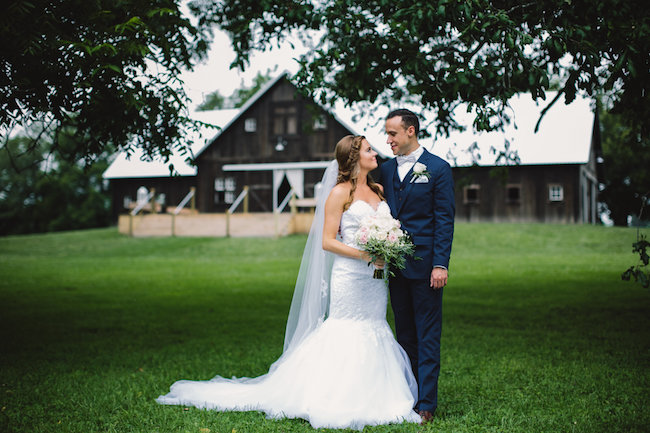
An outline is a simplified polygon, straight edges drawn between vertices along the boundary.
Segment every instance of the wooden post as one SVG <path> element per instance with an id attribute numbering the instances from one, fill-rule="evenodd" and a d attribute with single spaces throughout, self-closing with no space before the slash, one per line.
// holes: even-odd
<path id="1" fill-rule="evenodd" d="M 230 210 L 226 210 L 226 237 L 230 237 L 230 217 L 231 213 Z"/>
<path id="2" fill-rule="evenodd" d="M 132 213 L 129 213 L 129 236 L 132 237 L 133 237 L 133 219 L 134 217 Z"/>
<path id="3" fill-rule="evenodd" d="M 296 196 L 297 195 L 293 194 L 292 197 L 289 202 L 291 211 L 291 215 L 295 215 L 297 213 Z"/>
<path id="4" fill-rule="evenodd" d="M 293 193 L 289 203 L 290 205 L 290 210 L 291 218 L 289 224 L 289 233 L 291 233 L 295 232 L 295 228 L 296 222 L 298 218 L 297 206 L 296 201 L 297 203 L 297 196 Z"/>
<path id="5" fill-rule="evenodd" d="M 244 214 L 248 214 L 249 212 L 249 186 L 247 185 L 243 188 L 246 193 L 243 200 L 243 212 Z"/>
<path id="6" fill-rule="evenodd" d="M 190 187 L 190 191 L 194 192 L 193 193 L 192 196 L 190 200 L 190 208 L 193 212 L 196 208 L 196 202 L 195 197 L 196 199 L 196 192 L 195 194 L 196 188 L 194 187 Z"/>
<path id="7" fill-rule="evenodd" d="M 151 213 L 154 214 L 156 213 L 156 196 L 155 192 L 156 192 L 155 188 L 152 188 L 151 191 L 151 200 L 150 204 L 151 208 Z"/>
<path id="8" fill-rule="evenodd" d="M 173 211 L 171 214 L 171 236 L 174 237 L 175 237 L 175 219 L 176 215 Z"/>
<path id="9" fill-rule="evenodd" d="M 273 212 L 274 216 L 274 226 L 275 238 L 279 238 L 279 213 L 277 210 Z"/>

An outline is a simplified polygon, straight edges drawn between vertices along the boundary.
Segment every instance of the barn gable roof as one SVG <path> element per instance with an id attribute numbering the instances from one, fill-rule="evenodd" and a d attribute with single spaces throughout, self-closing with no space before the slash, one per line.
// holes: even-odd
<path id="1" fill-rule="evenodd" d="M 197 172 L 196 166 L 188 164 L 185 160 L 188 156 L 173 154 L 168 163 L 158 160 L 149 161 L 143 158 L 143 152 L 137 148 L 128 158 L 125 152 L 120 152 L 116 158 L 103 175 L 104 179 L 132 178 L 163 177 L 169 176 L 169 163 L 173 163 L 177 174 L 183 176 L 196 176 Z M 220 129 L 215 133 L 213 129 L 204 129 L 201 138 L 195 138 L 192 148 L 192 153 L 196 159 L 204 151 L 222 134 L 226 131 L 253 105 L 282 79 L 288 78 L 289 73 L 285 71 L 267 83 L 259 90 L 239 109 L 216 110 L 201 112 L 196 112 L 191 115 L 193 119 L 198 120 L 218 126 Z M 327 110 L 341 123 L 354 134 L 361 135 L 363 130 L 356 121 L 343 121 L 331 111 Z M 372 143 L 375 150 L 384 155 L 388 155 Z"/>
<path id="2" fill-rule="evenodd" d="M 282 79 L 284 78 L 291 82 L 288 71 L 284 71 L 274 79 L 268 82 L 257 92 L 239 109 L 239 113 L 215 135 L 211 139 L 206 141 L 204 147 L 194 156 L 198 157 L 202 152 L 234 123 L 253 105 Z M 363 135 L 366 128 L 365 123 L 363 118 L 359 119 L 353 114 L 348 117 L 346 112 L 340 108 L 343 116 L 338 116 L 338 111 L 329 109 L 313 101 L 323 109 L 328 112 L 340 123 L 349 130 L 352 134 L 359 135 Z M 375 146 L 374 141 L 369 141 L 372 147 L 384 157 L 391 155 L 391 152 L 387 152 L 380 147 Z"/>
<path id="3" fill-rule="evenodd" d="M 288 72 L 284 71 L 275 78 L 266 83 L 252 96 L 246 101 L 242 107 L 236 110 L 237 112 L 219 131 L 208 140 L 204 140 L 202 148 L 194 155 L 197 157 L 213 142 L 223 133 L 253 105 L 277 83 L 282 79 L 288 76 Z"/>

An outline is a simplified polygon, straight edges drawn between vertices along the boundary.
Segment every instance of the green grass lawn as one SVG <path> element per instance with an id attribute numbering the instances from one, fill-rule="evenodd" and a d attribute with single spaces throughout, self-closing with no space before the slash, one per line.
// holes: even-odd
<path id="1" fill-rule="evenodd" d="M 215 375 L 258 376 L 281 354 L 285 324 L 305 237 L 295 236 L 279 239 L 133 239 L 119 235 L 114 228 L 56 234 L 0 238 L 0 432 L 305 432 L 313 429 L 302 420 L 270 421 L 258 413 L 223 413 L 156 404 L 154 399 L 178 379 L 208 379 Z M 635 230 L 586 226 L 457 224 L 449 286 L 445 290 L 440 405 L 435 422 L 425 428 L 414 424 L 365 428 L 374 432 L 644 432 L 649 431 L 650 293 L 636 284 L 619 280 L 621 272 L 636 261 L 631 251 Z"/>

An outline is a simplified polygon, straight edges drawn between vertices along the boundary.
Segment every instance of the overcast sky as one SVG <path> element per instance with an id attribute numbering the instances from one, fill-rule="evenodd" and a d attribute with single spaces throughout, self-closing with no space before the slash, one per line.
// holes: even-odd
<path id="1" fill-rule="evenodd" d="M 250 85 L 258 72 L 264 73 L 269 69 L 273 70 L 272 77 L 286 70 L 294 74 L 298 69 L 298 63 L 293 59 L 307 50 L 302 44 L 294 40 L 295 49 L 285 42 L 279 49 L 274 47 L 271 51 L 253 53 L 249 67 L 243 72 L 229 67 L 235 58 L 235 54 L 227 34 L 215 28 L 213 42 L 206 61 L 196 66 L 192 72 L 187 72 L 182 75 L 188 96 L 192 99 L 191 110 L 201 103 L 206 95 L 218 89 L 222 95 L 227 96 L 242 85 L 242 80 L 245 85 Z"/>

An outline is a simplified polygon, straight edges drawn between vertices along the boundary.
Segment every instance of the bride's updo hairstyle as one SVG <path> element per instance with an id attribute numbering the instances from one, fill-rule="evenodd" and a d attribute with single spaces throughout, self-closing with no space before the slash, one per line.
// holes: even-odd
<path id="1" fill-rule="evenodd" d="M 348 135 L 342 138 L 337 144 L 335 150 L 335 154 L 339 169 L 338 173 L 337 184 L 349 181 L 352 186 L 350 190 L 350 194 L 348 199 L 344 206 L 343 211 L 347 210 L 352 203 L 354 194 L 357 187 L 359 171 L 359 161 L 361 145 L 365 137 L 361 136 Z M 381 189 L 368 172 L 367 183 L 371 190 L 383 200 L 384 198 Z"/>

